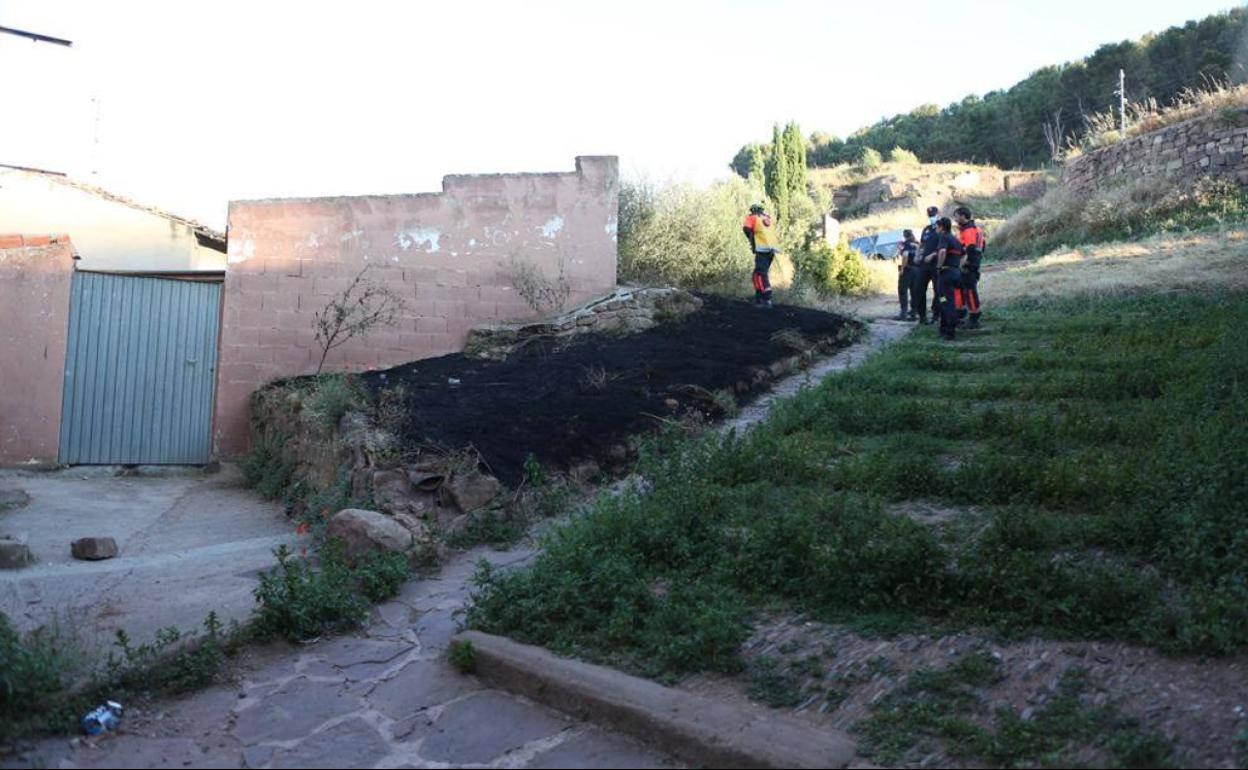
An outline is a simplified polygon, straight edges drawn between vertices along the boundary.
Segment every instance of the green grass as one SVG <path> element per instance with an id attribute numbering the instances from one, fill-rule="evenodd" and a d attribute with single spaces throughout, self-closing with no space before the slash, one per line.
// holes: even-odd
<path id="1" fill-rule="evenodd" d="M 887 766 L 916 762 L 924 754 L 939 748 L 953 758 L 979 758 L 992 767 L 1046 766 L 1072 767 L 1072 752 L 1090 748 L 1107 757 L 1113 767 L 1170 768 L 1171 745 L 1160 735 L 1143 730 L 1135 721 L 1122 716 L 1114 704 L 1092 705 L 1085 698 L 1095 686 L 1084 670 L 1072 669 L 1064 674 L 1053 697 L 1027 718 L 1006 707 L 989 714 L 976 689 L 996 682 L 1001 677 L 996 660 L 977 652 L 944 669 L 919 669 L 902 685 L 874 705 L 870 716 L 855 725 L 862 738 L 860 752 Z"/>
<path id="2" fill-rule="evenodd" d="M 1085 299 L 995 308 L 988 332 L 942 346 L 921 331 L 865 364 L 779 405 L 767 423 L 744 436 L 663 436 L 644 447 L 638 469 L 653 486 L 649 494 L 600 499 L 590 513 L 553 532 L 533 568 L 502 574 L 483 569 L 467 620 L 470 626 L 668 681 L 701 670 L 737 674 L 746 667 L 738 652 L 757 610 L 780 607 L 870 633 L 986 627 L 1005 637 L 1037 634 L 1070 639 L 1118 639 L 1184 653 L 1229 654 L 1248 647 L 1248 373 L 1248 296 L 1141 295 L 1090 302 Z M 965 510 L 940 526 L 886 513 L 886 506 L 911 499 Z"/>

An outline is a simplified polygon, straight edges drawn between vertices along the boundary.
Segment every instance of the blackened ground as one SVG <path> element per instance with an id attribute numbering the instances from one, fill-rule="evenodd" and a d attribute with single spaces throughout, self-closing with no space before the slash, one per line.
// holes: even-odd
<path id="1" fill-rule="evenodd" d="M 482 361 L 454 355 L 422 360 L 362 377 L 373 394 L 402 384 L 406 409 L 399 433 L 407 446 L 458 449 L 472 445 L 498 479 L 513 486 L 521 480 L 525 459 L 531 452 L 544 467 L 566 469 L 580 461 L 593 460 L 606 470 L 622 470 L 626 459 L 619 453 L 630 437 L 650 431 L 673 412 L 669 399 L 680 401 L 679 413 L 688 405 L 704 409 L 709 406 L 705 393 L 729 389 L 751 380 L 753 371 L 795 354 L 794 348 L 772 338 L 779 332 L 793 329 L 809 341 L 834 341 L 847 321 L 842 316 L 796 307 L 756 308 L 750 303 L 702 294 L 704 308 L 684 319 L 628 336 L 586 335 L 556 350 L 522 349 L 503 362 Z M 750 396 L 749 390 L 736 392 L 738 402 Z"/>

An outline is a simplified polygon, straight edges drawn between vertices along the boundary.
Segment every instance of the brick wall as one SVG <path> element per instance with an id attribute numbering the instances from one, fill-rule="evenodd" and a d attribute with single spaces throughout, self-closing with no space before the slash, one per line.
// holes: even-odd
<path id="1" fill-rule="evenodd" d="M 68 236 L 0 235 L 0 464 L 18 464 L 32 461 L 56 462 L 58 451 L 71 280 L 74 267 L 73 248 Z"/>
<path id="2" fill-rule="evenodd" d="M 314 372 L 319 355 L 314 336 L 314 314 L 343 291 L 366 264 L 369 278 L 389 287 L 406 299 L 407 309 L 397 324 L 337 348 L 326 361 L 327 372 L 383 367 L 461 350 L 471 327 L 481 323 L 527 319 L 534 315 L 515 289 L 512 263 L 521 262 L 554 279 L 562 265 L 572 291 L 569 307 L 615 289 L 617 261 L 618 165 L 615 157 L 580 157 L 572 173 L 447 176 L 438 194 L 291 199 L 231 202 L 229 212 L 229 262 L 226 273 L 215 429 L 217 451 L 234 457 L 247 449 L 249 395 L 270 379 Z"/>
<path id="3" fill-rule="evenodd" d="M 1204 176 L 1218 176 L 1233 179 L 1241 184 L 1248 184 L 1248 108 L 1237 108 L 1194 119 L 1124 141 L 1086 154 L 1068 162 L 1063 171 L 1063 185 L 1076 190 L 1089 190 L 1116 179 L 1160 175 L 1178 181 Z"/>

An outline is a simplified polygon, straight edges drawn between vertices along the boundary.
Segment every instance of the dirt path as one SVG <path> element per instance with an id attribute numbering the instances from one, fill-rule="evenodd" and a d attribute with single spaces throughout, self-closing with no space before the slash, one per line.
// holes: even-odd
<path id="1" fill-rule="evenodd" d="M 169 700 L 132 704 L 121 732 L 94 743 L 68 738 L 48 739 L 5 767 L 246 767 L 253 768 L 317 767 L 676 767 L 676 763 L 632 741 L 509 694 L 485 688 L 474 679 L 454 672 L 445 659 L 446 646 L 457 628 L 457 614 L 469 600 L 471 575 L 482 558 L 503 569 L 524 565 L 536 554 L 530 547 L 501 552 L 481 548 L 455 555 L 434 579 L 409 581 L 397 598 L 375 607 L 373 621 L 365 632 L 302 646 L 277 645 L 247 651 L 237 666 L 234 683 Z M 764 420 L 774 401 L 855 365 L 908 332 L 914 325 L 882 321 L 869 324 L 866 338 L 803 372 L 783 380 L 726 426 L 740 429 Z"/>

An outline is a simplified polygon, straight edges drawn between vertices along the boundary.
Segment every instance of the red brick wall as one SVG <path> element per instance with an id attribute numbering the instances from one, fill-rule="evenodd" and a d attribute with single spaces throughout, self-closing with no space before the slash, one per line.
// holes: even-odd
<path id="1" fill-rule="evenodd" d="M 397 324 L 335 349 L 327 359 L 326 372 L 386 367 L 461 350 L 470 328 L 481 323 L 529 318 L 534 313 L 517 294 L 509 264 L 518 259 L 553 279 L 562 263 L 572 291 L 569 307 L 612 290 L 616 283 L 618 194 L 617 158 L 581 157 L 572 173 L 447 176 L 440 194 L 349 197 L 232 202 L 229 211 L 229 262 L 226 278 L 215 428 L 218 453 L 234 457 L 247 449 L 249 395 L 270 379 L 314 372 L 320 354 L 314 339 L 314 316 L 368 264 L 370 279 L 385 284 L 405 299 L 408 308 Z"/>
<path id="2" fill-rule="evenodd" d="M 0 235 L 0 464 L 15 464 L 33 461 L 56 461 L 58 452 L 71 279 L 74 267 L 72 246 L 68 236 Z"/>

